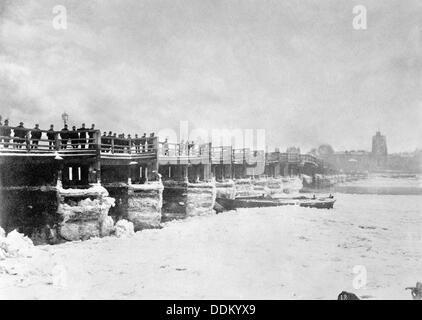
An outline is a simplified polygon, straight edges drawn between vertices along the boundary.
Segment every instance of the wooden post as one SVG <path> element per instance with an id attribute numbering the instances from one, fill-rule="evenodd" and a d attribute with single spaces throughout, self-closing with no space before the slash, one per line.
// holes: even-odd
<path id="1" fill-rule="evenodd" d="M 94 133 L 94 139 L 96 156 L 95 169 L 96 181 L 97 183 L 101 183 L 101 132 L 100 130 L 96 130 Z"/>

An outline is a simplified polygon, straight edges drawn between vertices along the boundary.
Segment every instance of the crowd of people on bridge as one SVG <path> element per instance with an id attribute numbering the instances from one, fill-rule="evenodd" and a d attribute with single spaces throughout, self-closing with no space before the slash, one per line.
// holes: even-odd
<path id="1" fill-rule="evenodd" d="M 39 124 L 35 124 L 35 127 L 31 129 L 25 127 L 23 122 L 20 122 L 18 127 L 10 127 L 8 118 L 2 123 L 0 118 L 0 141 L 3 147 L 8 149 L 11 144 L 16 149 L 22 149 L 25 145 L 27 149 L 38 149 L 40 141 L 48 141 L 48 147 L 51 151 L 56 148 L 56 142 L 58 142 L 60 149 L 65 149 L 69 146 L 74 149 L 80 148 L 83 149 L 94 149 L 94 142 L 95 124 L 92 124 L 91 128 L 86 128 L 84 122 L 78 130 L 74 125 L 70 131 L 67 124 L 64 125 L 64 128 L 59 131 L 55 131 L 53 123 L 50 125 L 50 129 L 46 131 L 39 128 Z M 47 140 L 42 140 L 43 133 L 45 133 Z"/>
<path id="2" fill-rule="evenodd" d="M 152 152 L 155 147 L 154 141 L 156 137 L 155 138 L 155 133 L 151 133 L 148 137 L 146 133 L 139 137 L 136 133 L 133 138 L 130 134 L 126 135 L 123 133 L 117 134 L 110 131 L 108 133 L 104 131 L 101 137 L 101 148 L 103 152 L 125 153 L 134 151 L 135 153 L 139 153 Z"/>
<path id="3" fill-rule="evenodd" d="M 61 149 L 96 149 L 95 133 L 97 132 L 94 123 L 87 129 L 84 122 L 79 129 L 74 126 L 70 129 L 66 123 L 60 131 L 56 131 L 52 123 L 49 130 L 41 130 L 38 123 L 33 129 L 25 128 L 24 123 L 20 122 L 18 127 L 10 127 L 8 119 L 4 119 L 4 124 L 0 115 L 0 146 L 7 148 L 11 146 L 16 149 L 39 149 L 39 141 L 48 141 L 48 150 Z M 123 133 L 118 135 L 109 130 L 109 133 L 104 132 L 100 139 L 101 151 L 106 152 L 114 152 L 118 153 L 129 152 L 134 146 L 134 152 L 139 153 L 153 151 L 154 145 L 155 134 L 151 133 L 149 136 L 145 133 L 140 137 L 136 134 L 132 137 Z M 43 140 L 43 133 L 45 136 Z"/>

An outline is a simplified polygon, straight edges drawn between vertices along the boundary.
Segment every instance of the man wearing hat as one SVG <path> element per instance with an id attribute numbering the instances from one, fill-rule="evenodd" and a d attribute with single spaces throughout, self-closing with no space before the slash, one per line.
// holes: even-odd
<path id="1" fill-rule="evenodd" d="M 9 126 L 9 120 L 7 119 L 5 119 L 4 124 L 3 126 L 1 135 L 4 137 L 10 137 L 11 135 L 11 130 Z M 7 148 L 9 147 L 9 143 L 10 139 L 9 138 L 5 138 L 3 139 L 4 143 L 4 147 Z"/>
<path id="2" fill-rule="evenodd" d="M 42 135 L 42 131 L 39 128 L 39 124 L 36 124 L 33 130 L 31 130 L 31 136 L 32 144 L 31 149 L 38 149 L 39 140 L 40 140 Z"/>
<path id="3" fill-rule="evenodd" d="M 18 128 L 17 126 L 14 130 L 14 137 L 18 138 L 17 139 L 13 139 L 19 144 L 15 147 L 20 149 L 22 148 L 22 144 L 24 143 L 26 139 L 27 129 L 25 129 L 24 124 L 23 122 L 20 122 Z"/>
<path id="4" fill-rule="evenodd" d="M 79 138 L 80 136 L 79 143 L 81 144 L 81 148 L 84 149 L 85 149 L 86 139 L 86 130 L 85 123 L 82 123 L 82 127 L 78 129 L 79 133 Z"/>
<path id="5" fill-rule="evenodd" d="M 54 149 L 55 134 L 54 129 L 54 125 L 52 124 L 51 123 L 50 128 L 47 132 L 47 137 L 49 141 L 49 148 L 50 150 Z"/>
<path id="6" fill-rule="evenodd" d="M 89 140 L 88 141 L 89 145 L 88 146 L 89 149 L 95 149 L 94 144 L 95 143 L 94 138 L 95 128 L 95 124 L 92 124 L 91 127 L 90 131 L 88 133 Z"/>
<path id="7" fill-rule="evenodd" d="M 60 133 L 60 137 L 62 141 L 61 142 L 61 149 L 65 149 L 67 148 L 67 144 L 69 139 L 69 133 L 68 126 L 69 125 L 65 124 L 63 129 L 62 129 Z"/>
<path id="8" fill-rule="evenodd" d="M 144 133 L 142 137 L 140 139 L 140 144 L 142 147 L 142 152 L 145 152 L 145 145 L 147 141 L 146 133 Z"/>
<path id="9" fill-rule="evenodd" d="M 79 138 L 79 134 L 76 128 L 76 126 L 73 126 L 72 129 L 73 130 L 69 132 L 69 139 L 71 140 L 71 144 L 73 149 L 77 149 L 78 147 Z"/>

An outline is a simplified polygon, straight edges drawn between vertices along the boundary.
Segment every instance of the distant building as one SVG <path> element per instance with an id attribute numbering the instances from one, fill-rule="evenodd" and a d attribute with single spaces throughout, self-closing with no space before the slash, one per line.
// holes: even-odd
<path id="1" fill-rule="evenodd" d="M 364 171 L 379 172 L 385 171 L 408 172 L 422 172 L 422 150 L 418 149 L 413 152 L 407 152 L 388 154 L 386 137 L 378 131 L 372 138 L 372 150 L 371 152 L 363 150 L 339 151 L 334 151 L 330 145 L 322 145 L 317 149 L 313 149 L 317 156 L 318 156 L 338 170 L 346 172 Z"/>
<path id="2" fill-rule="evenodd" d="M 381 135 L 380 131 L 377 131 L 375 135 L 372 138 L 372 154 L 375 156 L 387 156 L 388 153 L 387 150 L 386 136 L 382 135 Z"/>
<path id="3" fill-rule="evenodd" d="M 375 135 L 372 138 L 372 155 L 374 159 L 376 167 L 381 168 L 381 167 L 385 167 L 387 162 L 387 154 L 388 156 L 386 138 L 383 134 L 382 136 L 378 130 Z"/>

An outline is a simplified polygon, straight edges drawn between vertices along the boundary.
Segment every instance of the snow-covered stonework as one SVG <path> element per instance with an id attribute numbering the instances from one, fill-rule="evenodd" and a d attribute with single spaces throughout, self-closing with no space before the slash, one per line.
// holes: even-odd
<path id="1" fill-rule="evenodd" d="M 296 194 L 302 189 L 303 185 L 300 177 L 280 177 L 278 178 L 269 178 L 247 179 L 235 179 L 235 185 L 236 197 L 249 196 L 281 196 L 287 194 Z"/>
<path id="2" fill-rule="evenodd" d="M 236 194 L 235 184 L 233 180 L 225 180 L 227 181 L 220 182 L 216 182 L 216 186 L 217 198 L 221 198 L 234 199 Z"/>
<path id="3" fill-rule="evenodd" d="M 31 257 L 31 251 L 34 247 L 33 243 L 31 239 L 18 232 L 14 230 L 6 235 L 5 231 L 0 227 L 0 261 L 7 258 L 22 257 Z"/>
<path id="4" fill-rule="evenodd" d="M 193 183 L 177 181 L 164 181 L 163 204 L 163 208 L 162 212 L 163 220 L 180 219 L 190 216 L 194 216 L 215 213 L 214 208 L 216 196 L 216 188 L 215 181 L 209 182 L 201 182 Z"/>
<path id="5" fill-rule="evenodd" d="M 58 228 L 58 236 L 68 241 L 85 240 L 93 237 L 108 236 L 113 230 L 113 221 L 108 215 L 110 207 L 114 205 L 114 199 L 110 197 L 107 190 L 99 184 L 86 189 L 63 189 L 59 182 L 57 189 L 59 200 L 58 212 L 62 219 Z"/>
<path id="6" fill-rule="evenodd" d="M 163 191 L 164 187 L 161 181 L 154 181 L 143 184 L 133 184 L 128 186 L 127 215 L 128 220 L 132 222 L 136 231 L 143 229 L 156 228 L 160 226 L 161 220 L 161 211 L 163 200 Z"/>

